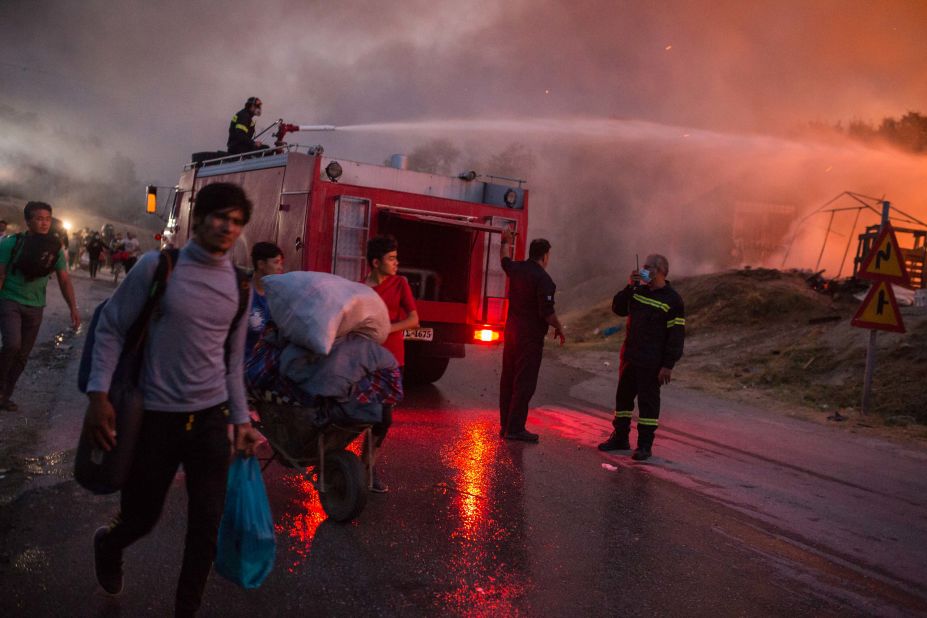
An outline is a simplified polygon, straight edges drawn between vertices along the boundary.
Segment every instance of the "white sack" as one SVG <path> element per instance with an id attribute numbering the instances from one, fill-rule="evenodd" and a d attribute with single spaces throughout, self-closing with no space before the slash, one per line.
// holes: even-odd
<path id="1" fill-rule="evenodd" d="M 283 274 L 264 276 L 263 282 L 271 315 L 284 338 L 293 343 L 319 354 L 328 355 L 335 339 L 351 332 L 361 333 L 382 344 L 390 333 L 390 323 L 387 307 L 378 294 L 370 287 L 327 273 L 302 271 L 296 271 Z"/>

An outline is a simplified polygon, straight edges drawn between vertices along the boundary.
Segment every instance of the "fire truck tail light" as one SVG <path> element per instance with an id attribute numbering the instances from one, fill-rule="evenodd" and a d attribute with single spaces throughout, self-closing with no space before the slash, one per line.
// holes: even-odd
<path id="1" fill-rule="evenodd" d="M 492 342 L 500 340 L 500 332 L 492 329 L 480 329 L 474 331 L 474 339 L 481 342 Z"/>

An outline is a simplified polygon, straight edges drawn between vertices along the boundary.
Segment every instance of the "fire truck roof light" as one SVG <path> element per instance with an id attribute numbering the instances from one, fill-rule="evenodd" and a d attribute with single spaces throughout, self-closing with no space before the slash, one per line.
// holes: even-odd
<path id="1" fill-rule="evenodd" d="M 342 166 L 336 161 L 332 161 L 326 166 L 325 171 L 327 177 L 333 182 L 337 182 L 338 178 L 340 178 L 343 172 Z"/>
<path id="2" fill-rule="evenodd" d="M 503 198 L 506 205 L 510 208 L 514 206 L 517 200 L 517 193 L 512 189 L 508 189 L 504 194 Z"/>

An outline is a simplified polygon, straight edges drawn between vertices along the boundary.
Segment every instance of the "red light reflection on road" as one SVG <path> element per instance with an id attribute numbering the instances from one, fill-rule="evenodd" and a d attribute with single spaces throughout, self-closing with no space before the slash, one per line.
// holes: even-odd
<path id="1" fill-rule="evenodd" d="M 450 560 L 449 569 L 456 577 L 456 588 L 438 595 L 444 611 L 465 616 L 515 615 L 519 613 L 515 600 L 526 591 L 518 576 L 500 555 L 507 553 L 499 544 L 506 545 L 511 541 L 512 533 L 493 513 L 497 507 L 493 502 L 493 481 L 497 468 L 512 465 L 508 453 L 502 449 L 495 422 L 485 419 L 466 424 L 459 440 L 442 452 L 442 459 L 454 471 L 453 479 L 456 490 L 453 502 L 459 517 L 459 523 L 451 537 L 458 540 L 460 551 Z"/>
<path id="2" fill-rule="evenodd" d="M 279 539 L 285 536 L 290 539 L 290 552 L 294 558 L 288 568 L 291 573 L 309 557 L 313 539 L 319 526 L 327 517 L 320 503 L 318 494 L 313 485 L 302 472 L 295 472 L 283 476 L 282 480 L 285 486 L 294 489 L 297 495 L 292 501 L 291 508 L 286 511 L 280 519 L 280 523 L 275 525 L 275 531 Z"/>
<path id="3" fill-rule="evenodd" d="M 286 535 L 290 540 L 290 550 L 294 559 L 288 568 L 291 572 L 309 557 L 313 540 L 319 527 L 327 518 L 314 485 L 306 476 L 305 471 L 285 474 L 281 479 L 285 486 L 292 489 L 296 495 L 291 500 L 290 508 L 281 516 L 280 523 L 275 525 L 275 531 L 279 538 Z M 362 449 L 362 439 L 356 439 L 345 448 L 360 457 Z"/>
<path id="4" fill-rule="evenodd" d="M 499 441 L 488 422 L 473 423 L 468 426 L 460 443 L 450 453 L 450 465 L 457 470 L 455 479 L 458 490 L 457 497 L 455 501 L 460 513 L 461 524 L 457 533 L 470 541 L 478 540 L 481 529 L 485 527 L 488 504 L 486 497 L 490 494 L 491 474 Z"/>

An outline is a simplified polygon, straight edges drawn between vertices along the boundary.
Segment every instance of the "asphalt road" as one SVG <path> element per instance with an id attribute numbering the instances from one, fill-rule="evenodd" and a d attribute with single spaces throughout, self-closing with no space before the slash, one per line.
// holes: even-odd
<path id="1" fill-rule="evenodd" d="M 838 431 L 671 386 L 664 390 L 664 411 L 652 461 L 637 465 L 624 453 L 604 456 L 593 447 L 607 432 L 614 381 L 601 359 L 549 350 L 528 428 L 543 435 L 538 446 L 499 440 L 495 404 L 500 356 L 497 350 L 477 349 L 464 361 L 455 362 L 437 386 L 412 390 L 398 411 L 380 461 L 391 493 L 370 497 L 366 510 L 350 525 L 326 521 L 313 488 L 299 473 L 273 464 L 264 472 L 279 543 L 275 570 L 259 590 L 244 591 L 213 574 L 204 599 L 203 616 L 380 615 L 802 615 L 922 615 L 927 613 L 927 452 Z M 115 512 L 116 498 L 91 496 L 67 477 L 83 407 L 73 385 L 81 336 L 53 337 L 64 324 L 56 290 L 50 290 L 49 318 L 43 336 L 57 363 L 35 364 L 28 386 L 49 408 L 33 420 L 43 428 L 21 485 L 3 504 L 0 519 L 0 607 L 4 616 L 168 616 L 181 556 L 186 501 L 180 474 L 156 530 L 127 551 L 125 593 L 113 600 L 97 589 L 92 572 L 91 534 Z M 87 311 L 111 289 L 77 276 L 78 292 Z"/>

